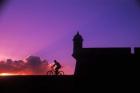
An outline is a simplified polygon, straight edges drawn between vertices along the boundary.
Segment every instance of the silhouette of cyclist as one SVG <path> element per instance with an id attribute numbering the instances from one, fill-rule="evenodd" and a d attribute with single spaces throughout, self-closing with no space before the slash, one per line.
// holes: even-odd
<path id="1" fill-rule="evenodd" d="M 59 70 L 61 67 L 61 65 L 58 61 L 54 60 L 54 65 L 52 67 L 53 69 L 55 67 L 54 71 L 55 69 L 55 74 L 58 75 L 59 71 Z"/>

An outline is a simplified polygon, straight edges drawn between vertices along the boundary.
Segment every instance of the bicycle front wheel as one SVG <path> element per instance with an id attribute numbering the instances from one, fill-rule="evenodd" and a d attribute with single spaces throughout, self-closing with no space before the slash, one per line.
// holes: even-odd
<path id="1" fill-rule="evenodd" d="M 58 75 L 64 75 L 64 72 L 63 71 L 59 71 Z"/>

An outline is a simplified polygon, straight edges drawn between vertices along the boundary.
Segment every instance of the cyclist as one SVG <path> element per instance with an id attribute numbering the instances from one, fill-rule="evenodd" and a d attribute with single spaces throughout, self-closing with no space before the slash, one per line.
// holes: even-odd
<path id="1" fill-rule="evenodd" d="M 56 75 L 58 75 L 59 72 L 59 69 L 61 69 L 62 66 L 61 65 L 58 61 L 54 60 L 54 65 L 51 67 L 54 68 L 55 72 Z M 54 68 L 55 67 L 55 68 Z"/>

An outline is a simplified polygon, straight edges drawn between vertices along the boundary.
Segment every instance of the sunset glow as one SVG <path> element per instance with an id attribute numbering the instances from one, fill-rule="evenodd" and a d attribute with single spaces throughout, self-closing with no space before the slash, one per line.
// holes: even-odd
<path id="1" fill-rule="evenodd" d="M 21 72 L 17 73 L 0 73 L 0 76 L 16 76 L 19 75 L 17 76 L 26 75 L 33 75 L 31 73 L 25 72 Z"/>
<path id="2" fill-rule="evenodd" d="M 0 76 L 12 76 L 17 75 L 19 74 L 9 73 L 1 73 Z"/>

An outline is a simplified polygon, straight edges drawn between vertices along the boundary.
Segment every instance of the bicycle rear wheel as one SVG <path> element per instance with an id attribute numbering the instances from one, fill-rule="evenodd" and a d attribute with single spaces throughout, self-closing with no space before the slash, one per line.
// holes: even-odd
<path id="1" fill-rule="evenodd" d="M 53 71 L 49 71 L 48 70 L 47 75 L 54 75 L 54 72 Z"/>

